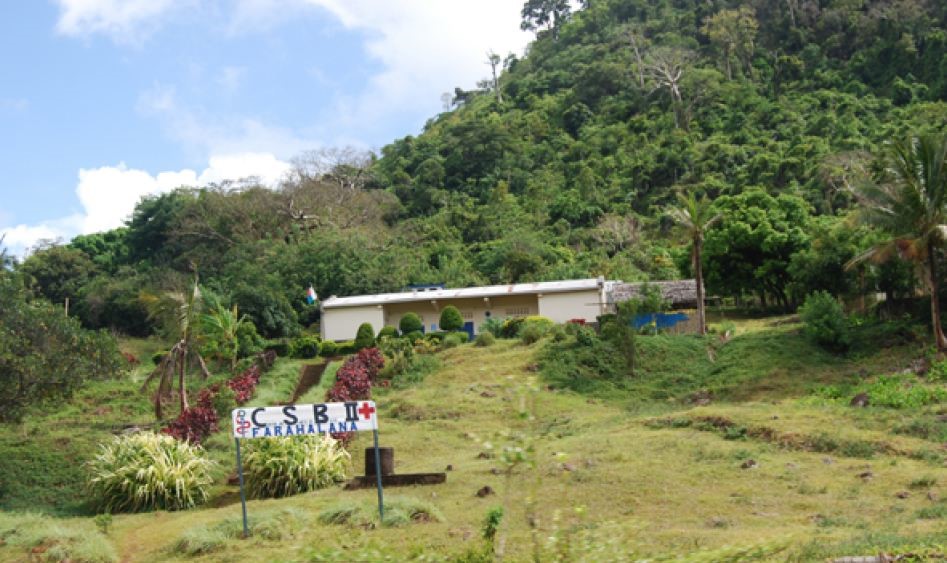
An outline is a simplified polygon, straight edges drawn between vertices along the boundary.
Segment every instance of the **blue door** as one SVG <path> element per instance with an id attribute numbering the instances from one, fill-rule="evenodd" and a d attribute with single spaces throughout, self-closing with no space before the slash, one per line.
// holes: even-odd
<path id="1" fill-rule="evenodd" d="M 471 322 L 464 322 L 463 330 L 468 333 L 468 341 L 472 341 L 474 338 L 474 324 L 471 320 Z"/>

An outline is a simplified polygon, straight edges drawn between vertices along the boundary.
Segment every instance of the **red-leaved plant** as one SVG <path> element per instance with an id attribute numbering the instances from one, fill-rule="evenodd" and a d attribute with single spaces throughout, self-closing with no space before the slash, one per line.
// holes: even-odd
<path id="1" fill-rule="evenodd" d="M 235 401 L 241 405 L 249 401 L 252 397 L 260 378 L 260 367 L 255 363 L 239 375 L 229 380 L 226 384 L 235 392 Z"/>
<path id="2" fill-rule="evenodd" d="M 199 395 L 197 403 L 181 412 L 177 418 L 169 423 L 167 427 L 163 428 L 162 432 L 180 440 L 187 441 L 193 444 L 199 444 L 211 434 L 219 429 L 219 417 L 213 404 L 214 390 L 210 389 L 202 389 Z"/>
<path id="3" fill-rule="evenodd" d="M 371 387 L 384 363 L 384 357 L 377 348 L 367 348 L 348 358 L 336 373 L 336 380 L 333 386 L 327 393 L 326 400 L 332 402 L 341 402 L 367 400 L 371 399 Z M 333 433 L 332 437 L 346 444 L 352 439 L 352 433 Z"/>

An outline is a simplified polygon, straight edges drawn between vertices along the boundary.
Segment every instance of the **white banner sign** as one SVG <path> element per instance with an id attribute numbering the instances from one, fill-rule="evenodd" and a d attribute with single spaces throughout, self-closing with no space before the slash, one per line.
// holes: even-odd
<path id="1" fill-rule="evenodd" d="M 377 430 L 377 419 L 374 401 L 353 401 L 347 402 L 293 405 L 266 407 L 240 407 L 232 411 L 233 433 L 235 438 L 252 438 L 275 437 L 343 432 L 353 432 Z"/>

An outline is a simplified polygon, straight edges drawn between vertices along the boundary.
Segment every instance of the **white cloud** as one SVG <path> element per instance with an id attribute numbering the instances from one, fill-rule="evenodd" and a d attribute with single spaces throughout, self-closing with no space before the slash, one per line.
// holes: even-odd
<path id="1" fill-rule="evenodd" d="M 154 30 L 160 17 L 185 2 L 170 0 L 56 0 L 60 10 L 60 16 L 56 25 L 56 31 L 64 35 L 82 37 L 97 34 L 109 35 L 114 41 L 124 43 L 133 43 L 137 42 Z"/>
<path id="2" fill-rule="evenodd" d="M 243 153 L 212 156 L 204 170 L 199 173 L 190 169 L 160 172 L 154 175 L 146 171 L 130 168 L 123 163 L 91 169 L 80 169 L 76 190 L 83 212 L 59 219 L 32 225 L 21 225 L 0 229 L 0 236 L 5 236 L 4 243 L 13 253 L 21 255 L 38 241 L 45 239 L 68 239 L 76 235 L 103 231 L 120 226 L 128 218 L 142 197 L 169 192 L 180 186 L 199 186 L 257 176 L 264 185 L 275 186 L 290 169 L 290 165 L 268 153 Z"/>
<path id="3" fill-rule="evenodd" d="M 391 117 L 407 111 L 427 117 L 441 110 L 440 95 L 458 86 L 468 88 L 489 74 L 486 53 L 491 50 L 504 56 L 510 52 L 520 55 L 532 36 L 519 28 L 521 2 L 506 0 L 479 0 L 475 2 L 446 2 L 442 0 L 417 0 L 397 2 L 379 2 L 372 0 L 307 0 L 310 4 L 329 10 L 346 28 L 370 31 L 366 44 L 369 55 L 382 63 L 386 69 L 372 77 L 365 91 L 352 103 L 340 103 L 341 114 L 354 126 L 367 128 L 379 118 Z"/>
<path id="4" fill-rule="evenodd" d="M 139 97 L 137 108 L 140 113 L 161 119 L 162 126 L 169 137 L 183 143 L 195 158 L 204 158 L 208 155 L 243 153 L 270 153 L 282 159 L 288 159 L 306 150 L 318 148 L 322 143 L 300 136 L 290 128 L 269 125 L 256 117 L 236 116 L 214 116 L 200 108 L 188 107 L 180 102 L 173 87 L 157 84 Z"/>

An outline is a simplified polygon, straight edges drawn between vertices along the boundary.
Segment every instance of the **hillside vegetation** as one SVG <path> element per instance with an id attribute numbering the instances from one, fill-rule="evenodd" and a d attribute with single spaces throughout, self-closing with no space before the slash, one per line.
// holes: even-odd
<path id="1" fill-rule="evenodd" d="M 911 294 L 916 284 L 910 268 L 894 262 L 845 272 L 843 264 L 878 241 L 878 234 L 843 220 L 855 206 L 852 189 L 880 171 L 887 141 L 944 129 L 947 88 L 947 9 L 939 2 L 919 0 L 737 1 L 597 0 L 570 14 L 565 1 L 531 0 L 524 8 L 524 25 L 538 32 L 525 57 L 493 57 L 498 77 L 476 90 L 455 92 L 452 108 L 432 118 L 420 134 L 393 141 L 375 155 L 351 149 L 325 149 L 301 155 L 293 172 L 277 190 L 264 189 L 250 180 L 205 188 L 190 187 L 142 201 L 125 227 L 39 248 L 19 267 L 38 296 L 70 306 L 86 326 L 145 336 L 156 329 L 137 297 L 141 290 L 158 291 L 183 285 L 195 269 L 204 284 L 240 306 L 265 337 L 285 336 L 318 320 L 318 310 L 301 299 L 310 283 L 321 296 L 393 291 L 412 283 L 444 282 L 451 286 L 602 276 L 623 280 L 670 279 L 691 275 L 688 249 L 678 241 L 666 210 L 679 190 L 708 196 L 723 219 L 708 231 L 702 261 L 710 294 L 791 310 L 810 292 L 821 289 L 846 298 L 882 291 L 891 298 Z"/>

